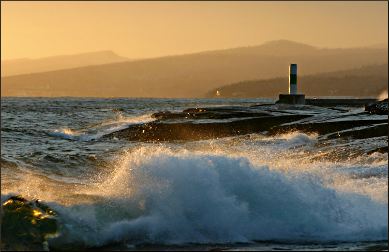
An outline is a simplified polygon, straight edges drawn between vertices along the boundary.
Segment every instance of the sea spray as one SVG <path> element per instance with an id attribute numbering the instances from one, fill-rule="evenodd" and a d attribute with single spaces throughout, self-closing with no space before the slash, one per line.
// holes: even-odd
<path id="1" fill-rule="evenodd" d="M 110 177 L 99 184 L 98 189 L 88 192 L 102 198 L 90 204 L 78 204 L 66 207 L 57 206 L 57 210 L 67 224 L 66 236 L 55 239 L 55 244 L 78 242 L 92 246 L 99 246 L 113 242 L 173 244 L 198 243 L 222 243 L 245 242 L 256 240 L 322 241 L 335 241 L 381 240 L 387 237 L 387 205 L 356 193 L 339 192 L 324 185 L 320 178 L 307 173 L 302 173 L 298 176 L 292 176 L 272 170 L 265 166 L 255 166 L 246 159 L 209 154 L 202 154 L 183 151 L 178 153 L 160 146 L 160 148 L 140 148 L 125 155 Z"/>
<path id="2" fill-rule="evenodd" d="M 96 140 L 108 134 L 125 128 L 129 126 L 129 125 L 145 123 L 153 121 L 155 119 L 151 117 L 151 114 L 146 114 L 138 116 L 126 117 L 120 113 L 115 116 L 115 119 L 108 120 L 97 124 L 82 130 L 73 130 L 69 128 L 65 128 L 57 129 L 48 133 L 51 136 L 57 137 L 69 140 L 83 141 L 87 141 Z"/>

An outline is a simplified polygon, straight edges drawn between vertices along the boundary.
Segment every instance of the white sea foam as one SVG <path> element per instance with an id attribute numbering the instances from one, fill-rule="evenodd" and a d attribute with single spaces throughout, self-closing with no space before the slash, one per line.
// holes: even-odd
<path id="1" fill-rule="evenodd" d="M 296 131 L 292 132 L 291 132 L 274 136 L 270 137 L 264 138 L 265 140 L 276 141 L 279 143 L 281 143 L 284 148 L 289 148 L 295 146 L 308 145 L 310 146 L 316 143 L 317 141 L 318 134 L 314 133 L 310 134 L 307 134 Z M 277 141 L 280 140 L 282 141 Z"/>
<path id="2" fill-rule="evenodd" d="M 115 119 L 106 121 L 99 124 L 90 128 L 83 130 L 73 130 L 69 128 L 56 129 L 52 132 L 49 132 L 49 135 L 69 140 L 87 141 L 96 140 L 107 134 L 123 129 L 129 126 L 129 125 L 145 123 L 153 121 L 155 119 L 151 117 L 151 114 L 147 114 L 139 116 L 130 117 L 126 117 L 121 114 L 118 114 Z"/>
<path id="3" fill-rule="evenodd" d="M 142 147 L 130 152 L 126 153 L 114 168 L 112 174 L 102 181 L 96 181 L 97 189 L 90 189 L 84 193 L 102 197 L 92 203 L 75 205 L 64 207 L 54 204 L 52 205 L 60 214 L 65 225 L 64 234 L 51 242 L 59 246 L 63 243 L 81 242 L 91 246 L 99 246 L 113 242 L 179 244 L 192 242 L 197 243 L 218 243 L 245 242 L 255 240 L 326 241 L 332 240 L 353 241 L 382 240 L 387 239 L 387 203 L 378 201 L 359 192 L 347 192 L 330 188 L 318 176 L 303 172 L 296 175 L 270 169 L 266 166 L 254 165 L 248 159 L 208 153 L 184 151 L 177 152 L 163 147 Z"/>

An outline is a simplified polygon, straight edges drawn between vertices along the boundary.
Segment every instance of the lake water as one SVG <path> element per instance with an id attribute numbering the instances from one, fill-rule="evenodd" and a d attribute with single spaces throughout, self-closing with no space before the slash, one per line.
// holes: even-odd
<path id="1" fill-rule="evenodd" d="M 153 122 L 152 113 L 160 111 L 181 111 L 186 108 L 224 106 L 246 106 L 272 100 L 250 99 L 102 99 L 80 98 L 1 98 L 1 188 L 2 202 L 12 195 L 17 194 L 29 199 L 37 198 L 56 211 L 61 225 L 56 238 L 49 239 L 49 247 L 104 248 L 128 250 L 157 248 L 163 250 L 182 249 L 275 250 L 279 249 L 310 250 L 350 250 L 382 248 L 387 247 L 388 224 L 388 154 L 375 152 L 371 154 L 349 155 L 348 146 L 363 148 L 367 145 L 388 141 L 386 136 L 368 142 L 360 140 L 334 141 L 319 144 L 318 135 L 292 132 L 270 137 L 261 133 L 198 141 L 143 142 L 103 138 L 108 134 L 125 128 L 129 125 Z M 329 153 L 342 153 L 343 158 L 327 158 Z M 363 108 L 350 108 L 352 113 Z"/>

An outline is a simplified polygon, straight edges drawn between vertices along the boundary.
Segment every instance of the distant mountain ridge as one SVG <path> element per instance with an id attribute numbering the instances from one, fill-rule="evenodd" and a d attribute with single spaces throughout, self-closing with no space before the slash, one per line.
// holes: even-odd
<path id="1" fill-rule="evenodd" d="M 266 43 L 262 45 L 203 52 L 183 55 L 163 57 L 75 68 L 41 73 L 27 74 L 2 78 L 2 84 L 1 88 L 3 96 L 68 96 L 109 97 L 202 97 L 210 90 L 231 83 L 248 80 L 257 80 L 288 76 L 288 67 L 290 63 L 298 63 L 299 75 L 304 75 L 345 70 L 370 65 L 387 63 L 387 48 L 359 48 L 337 49 L 323 49 L 300 43 L 284 40 L 280 40 Z"/>
<path id="2" fill-rule="evenodd" d="M 300 93 L 303 93 L 307 96 L 344 96 L 367 97 L 376 97 L 388 88 L 388 64 L 364 66 L 360 68 L 302 76 L 298 76 L 298 89 Z M 216 88 L 209 91 L 206 95 L 208 97 L 243 98 L 263 97 L 276 98 L 281 93 L 288 93 L 288 77 L 282 77 L 263 80 L 251 80 L 234 83 Z"/>
<path id="3" fill-rule="evenodd" d="M 6 60 L 1 60 L 1 76 L 8 76 L 41 72 L 45 72 L 50 71 L 80 67 L 92 65 L 97 65 L 113 63 L 118 62 L 129 61 L 129 58 L 122 57 L 111 51 L 107 50 L 106 51 L 102 51 L 82 53 L 78 54 L 53 56 L 43 58 L 33 59 L 25 58 Z"/>
<path id="4" fill-rule="evenodd" d="M 303 54 L 308 54 L 318 52 L 320 49 L 316 47 L 309 45 L 292 41 L 286 40 L 276 40 L 274 41 L 270 41 L 265 43 L 261 45 L 253 46 L 242 47 L 227 49 L 223 50 L 223 53 L 248 53 L 256 55 L 284 56 L 296 55 Z M 216 53 L 222 50 L 214 51 Z"/>

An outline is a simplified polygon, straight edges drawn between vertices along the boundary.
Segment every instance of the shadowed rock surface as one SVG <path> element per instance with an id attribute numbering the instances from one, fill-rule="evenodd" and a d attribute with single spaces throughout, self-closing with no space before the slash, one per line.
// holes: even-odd
<path id="1" fill-rule="evenodd" d="M 196 108 L 194 109 L 188 109 L 181 112 L 177 113 L 166 111 L 155 113 L 151 116 L 159 120 L 170 119 L 220 119 L 239 118 L 256 117 L 267 116 L 271 116 L 271 113 L 265 112 L 254 112 L 240 111 L 222 110 L 224 109 L 217 110 Z"/>
<path id="2" fill-rule="evenodd" d="M 384 99 L 384 100 L 376 102 L 377 103 L 370 104 L 366 106 L 365 107 L 365 111 L 369 112 L 370 114 L 387 115 L 388 115 L 388 99 Z"/>
<path id="3" fill-rule="evenodd" d="M 58 224 L 55 218 L 56 214 L 52 209 L 42 203 L 38 200 L 33 200 L 29 201 L 21 196 L 12 196 L 2 204 L 1 229 L 1 250 L 35 250 L 39 251 L 48 249 L 47 239 L 57 233 L 58 228 Z"/>
<path id="4" fill-rule="evenodd" d="M 384 123 L 388 120 L 377 120 L 373 122 L 366 120 L 356 120 L 354 121 L 343 121 L 331 122 L 309 123 L 289 125 L 282 125 L 274 127 L 270 130 L 269 134 L 274 135 L 294 131 L 299 131 L 307 133 L 317 133 L 321 135 L 327 134 L 331 133 L 336 132 L 336 133 L 329 135 L 328 138 L 345 137 L 361 138 L 365 138 L 377 136 L 383 136 L 388 134 L 387 124 L 377 125 L 373 123 Z M 346 130 L 351 129 L 355 127 L 359 127 L 361 126 L 367 126 L 368 128 L 357 130 L 343 132 Z"/>
<path id="5" fill-rule="evenodd" d="M 376 137 L 383 137 L 388 135 L 388 119 L 384 116 L 373 115 L 354 108 L 352 110 L 344 107 L 327 108 L 305 105 L 265 104 L 257 104 L 246 107 L 234 106 L 202 108 L 191 108 L 178 112 L 163 111 L 152 114 L 156 120 L 145 124 L 131 125 L 127 128 L 107 135 L 104 137 L 123 139 L 131 141 L 175 141 L 179 140 L 190 141 L 227 137 L 255 133 L 271 136 L 296 131 L 307 133 L 318 133 L 321 139 L 332 139 L 345 138 L 364 139 Z"/>
<path id="6" fill-rule="evenodd" d="M 112 133 L 106 137 L 115 137 L 132 141 L 162 141 L 185 140 L 199 140 L 240 135 L 269 130 L 273 126 L 288 122 L 294 121 L 308 117 L 305 115 L 287 115 L 283 116 L 266 116 L 255 118 L 237 120 L 230 122 L 209 122 L 205 123 L 187 122 L 165 122 L 161 121 L 153 122 L 141 125 L 135 125 L 123 130 Z M 176 114 L 172 118 L 177 119 Z"/>

